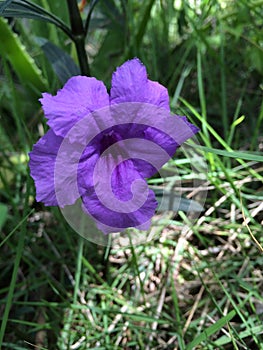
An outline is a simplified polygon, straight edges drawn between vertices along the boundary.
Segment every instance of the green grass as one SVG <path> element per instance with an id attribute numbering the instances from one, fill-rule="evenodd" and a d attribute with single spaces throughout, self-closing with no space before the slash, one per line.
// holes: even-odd
<path id="1" fill-rule="evenodd" d="M 92 75 L 110 85 L 110 78 L 117 65 L 136 55 L 143 61 L 152 80 L 156 80 L 168 87 L 173 111 L 185 115 L 201 129 L 192 153 L 191 143 L 164 167 L 165 182 L 156 176 L 148 181 L 154 188 L 183 188 L 184 197 L 198 201 L 205 207 L 196 219 L 182 212 L 156 215 L 155 219 L 157 234 L 154 240 L 141 245 L 104 247 L 86 241 L 70 228 L 57 208 L 49 208 L 35 202 L 35 191 L 33 182 L 29 175 L 27 153 L 47 128 L 38 100 L 39 92 L 33 88 L 34 79 L 45 83 L 53 94 L 61 85 L 54 68 L 37 45 L 32 33 L 49 40 L 65 51 L 77 62 L 75 49 L 60 30 L 50 24 L 27 19 L 9 21 L 20 39 L 16 43 L 23 52 L 27 67 L 31 56 L 35 62 L 32 66 L 31 87 L 21 77 L 17 60 L 11 59 L 1 49 L 0 74 L 0 313 L 0 349 L 97 349 L 176 349 L 181 350 L 200 349 L 204 350 L 219 349 L 263 349 L 262 245 L 263 199 L 262 125 L 263 115 L 262 92 L 263 60 L 262 39 L 262 1 L 236 1 L 202 0 L 196 7 L 187 1 L 145 1 L 99 1 L 92 14 L 87 41 L 87 50 Z M 63 3 L 50 1 L 36 2 L 65 22 L 70 23 Z M 200 156 L 201 162 L 192 158 L 194 154 Z"/>

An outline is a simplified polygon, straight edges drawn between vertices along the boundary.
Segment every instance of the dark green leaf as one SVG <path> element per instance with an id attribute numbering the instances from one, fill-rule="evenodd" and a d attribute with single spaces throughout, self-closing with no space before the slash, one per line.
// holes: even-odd
<path id="1" fill-rule="evenodd" d="M 155 0 L 149 0 L 145 8 L 144 12 L 143 17 L 139 26 L 139 28 L 135 38 L 137 47 L 139 47 L 141 43 L 146 30 L 147 24 L 149 22 L 151 10 L 154 4 Z"/>
<path id="2" fill-rule="evenodd" d="M 2 13 L 10 4 L 13 0 L 8 0 L 4 1 L 1 1 L 0 6 L 0 15 L 2 15 Z"/>
<path id="3" fill-rule="evenodd" d="M 120 65 L 120 60 L 124 51 L 123 28 L 119 26 L 112 25 L 108 28 L 108 32 L 106 35 L 98 53 L 94 58 L 92 65 L 92 70 L 98 79 L 103 79 L 104 81 L 110 78 L 112 73 L 113 67 Z"/>
<path id="4" fill-rule="evenodd" d="M 43 8 L 29 1 L 25 0 L 2 1 L 0 0 L 0 15 L 4 17 L 25 18 L 35 19 L 52 23 L 59 27 L 70 37 L 72 37 L 71 32 L 67 25 L 63 22 L 57 17 Z"/>
<path id="5" fill-rule="evenodd" d="M 54 23 L 54 21 L 53 16 L 50 16 L 50 15 L 47 11 L 40 7 L 33 4 L 22 1 L 16 0 L 13 1 L 4 2 L 0 2 L 1 15 L 5 17 L 15 17 L 32 18 L 44 20 Z"/>
<path id="6" fill-rule="evenodd" d="M 89 26 L 89 30 L 92 31 L 99 29 L 105 29 L 109 26 L 110 22 L 110 20 L 104 17 L 102 18 L 91 18 Z"/>
<path id="7" fill-rule="evenodd" d="M 63 85 L 70 77 L 81 74 L 79 68 L 73 60 L 66 52 L 59 48 L 55 45 L 47 40 L 43 38 L 37 38 L 37 42 L 41 47 L 59 79 Z"/>
<path id="8" fill-rule="evenodd" d="M 0 230 L 3 227 L 5 222 L 7 218 L 8 209 L 6 205 L 1 203 L 0 204 Z"/>

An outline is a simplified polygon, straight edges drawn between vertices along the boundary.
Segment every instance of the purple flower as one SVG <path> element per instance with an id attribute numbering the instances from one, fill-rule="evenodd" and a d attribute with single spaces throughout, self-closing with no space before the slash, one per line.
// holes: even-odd
<path id="1" fill-rule="evenodd" d="M 186 118 L 170 114 L 168 91 L 161 85 L 148 79 L 146 69 L 138 59 L 131 59 L 117 69 L 112 78 L 112 86 L 109 94 L 101 81 L 83 76 L 73 76 L 55 96 L 45 93 L 40 100 L 50 129 L 34 146 L 30 156 L 30 170 L 36 186 L 36 199 L 46 205 L 63 207 L 72 205 L 81 197 L 83 211 L 95 221 L 99 229 L 106 233 L 121 231 L 129 227 L 136 227 L 140 229 L 147 229 L 158 205 L 154 193 L 148 187 L 145 179 L 152 176 L 172 157 L 179 146 L 199 130 L 188 122 Z"/>

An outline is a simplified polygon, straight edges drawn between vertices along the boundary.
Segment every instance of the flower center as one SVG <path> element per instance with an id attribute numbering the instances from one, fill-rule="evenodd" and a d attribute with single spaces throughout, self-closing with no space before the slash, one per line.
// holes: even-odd
<path id="1" fill-rule="evenodd" d="M 123 139 L 121 137 L 116 131 L 112 130 L 104 134 L 100 142 L 100 154 L 101 154 L 107 149 L 114 144 L 119 141 Z M 116 150 L 116 147 L 113 148 Z M 120 148 L 118 147 L 117 147 L 118 149 Z"/>

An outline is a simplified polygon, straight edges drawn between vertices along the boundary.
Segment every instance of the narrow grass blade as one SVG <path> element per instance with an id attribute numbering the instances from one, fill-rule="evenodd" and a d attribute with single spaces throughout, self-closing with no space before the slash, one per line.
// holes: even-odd
<path id="1" fill-rule="evenodd" d="M 3 337 L 4 337 L 6 327 L 8 320 L 9 314 L 12 304 L 13 297 L 16 285 L 17 276 L 21 259 L 22 258 L 24 243 L 25 238 L 26 234 L 26 221 L 24 220 L 22 225 L 20 234 L 19 235 L 18 246 L 17 244 L 16 255 L 10 285 L 3 316 L 0 331 L 0 348 L 2 348 Z"/>
<path id="2" fill-rule="evenodd" d="M 3 227 L 7 218 L 8 208 L 5 204 L 1 203 L 0 204 L 0 230 Z M 1 247 L 1 242 L 0 245 Z"/>
<path id="3" fill-rule="evenodd" d="M 202 342 L 208 339 L 209 337 L 217 332 L 228 322 L 236 315 L 236 311 L 234 310 L 232 310 L 225 316 L 221 318 L 214 324 L 209 327 L 205 330 L 198 336 L 189 344 L 187 345 L 186 350 L 191 350 L 193 349 Z"/>
<path id="4" fill-rule="evenodd" d="M 146 28 L 148 22 L 150 17 L 151 10 L 155 1 L 156 0 L 149 0 L 144 12 L 143 17 L 139 26 L 139 28 L 135 38 L 137 48 L 139 47 L 142 41 Z"/>
<path id="5" fill-rule="evenodd" d="M 250 160 L 250 161 L 263 162 L 263 156 L 259 154 L 254 153 L 256 152 L 251 153 L 239 151 L 229 151 L 211 148 L 203 146 L 196 145 L 196 147 L 204 151 L 205 152 L 207 152 L 223 156 L 237 159 Z"/>

